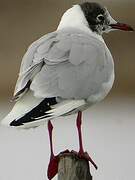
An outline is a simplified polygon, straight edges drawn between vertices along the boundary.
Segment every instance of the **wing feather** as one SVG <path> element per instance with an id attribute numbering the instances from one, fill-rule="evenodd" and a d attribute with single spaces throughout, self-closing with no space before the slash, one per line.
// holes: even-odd
<path id="1" fill-rule="evenodd" d="M 24 56 L 22 60 L 22 61 L 21 65 L 18 79 L 16 85 L 14 93 L 14 95 L 13 99 L 17 100 L 18 99 L 23 95 L 26 94 L 23 92 L 26 92 L 26 87 L 28 88 L 27 84 L 29 83 L 27 82 L 31 82 L 34 77 L 41 69 L 44 63 L 44 54 L 47 53 L 51 45 L 55 38 L 56 34 L 54 31 L 53 33 L 51 33 L 42 37 L 38 40 L 31 44 Z"/>
<path id="2" fill-rule="evenodd" d="M 65 33 L 64 35 L 63 33 L 56 36 L 57 41 L 52 42 L 52 44 L 48 52 L 44 56 L 45 65 L 43 66 L 41 70 L 34 78 L 30 87 L 32 91 L 34 91 L 35 96 L 40 97 L 51 97 L 58 96 L 64 98 L 73 98 L 77 99 L 82 98 L 87 98 L 91 93 L 95 93 L 100 85 L 101 86 L 100 82 L 106 81 L 107 76 L 106 72 L 104 68 L 102 70 L 102 74 L 99 70 L 106 62 L 105 51 L 105 47 L 104 43 L 95 38 L 89 36 L 85 34 Z"/>
<path id="3" fill-rule="evenodd" d="M 97 90 L 99 85 L 101 81 L 106 81 L 106 70 L 104 67 L 105 62 L 107 58 L 105 56 L 106 51 L 105 48 L 105 44 L 99 40 L 83 32 L 76 32 L 66 31 L 64 34 L 64 31 L 57 31 L 59 32 L 54 32 L 47 35 L 34 42 L 28 49 L 22 60 L 19 77 L 16 86 L 15 90 L 15 94 L 23 95 L 25 91 L 26 86 L 28 89 L 27 83 L 31 81 L 30 88 L 34 92 L 35 96 L 40 97 L 51 97 L 58 96 L 64 98 L 76 98 L 74 99 L 83 98 L 87 98 L 90 92 L 93 93 Z"/>

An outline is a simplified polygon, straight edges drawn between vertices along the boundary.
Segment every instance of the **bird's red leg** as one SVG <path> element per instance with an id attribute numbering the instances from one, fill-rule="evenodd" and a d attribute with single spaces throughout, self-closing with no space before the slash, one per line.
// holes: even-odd
<path id="1" fill-rule="evenodd" d="M 50 157 L 50 161 L 48 167 L 48 174 L 47 172 L 48 176 L 48 179 L 50 180 L 57 174 L 58 170 L 58 156 L 55 156 L 53 150 L 52 136 L 53 126 L 50 120 L 48 122 L 48 130 L 49 134 L 50 146 L 50 150 L 51 152 Z"/>
<path id="2" fill-rule="evenodd" d="M 82 118 L 81 120 L 82 116 L 82 112 L 80 111 L 79 110 L 76 122 L 77 127 L 78 131 L 79 141 L 79 154 L 80 156 L 84 154 L 84 152 L 82 140 L 82 134 L 81 130 Z"/>
<path id="3" fill-rule="evenodd" d="M 53 126 L 50 120 L 48 122 L 48 130 L 49 134 L 50 146 L 50 152 L 51 150 L 50 158 L 53 158 L 54 156 L 53 148 L 52 137 Z"/>
<path id="4" fill-rule="evenodd" d="M 81 129 L 82 119 L 82 112 L 80 111 L 79 110 L 76 122 L 78 132 L 79 140 L 79 150 L 78 155 L 81 159 L 82 158 L 86 159 L 91 162 L 96 169 L 97 169 L 97 166 L 87 152 L 84 152 L 84 150 L 82 140 L 82 133 Z"/>

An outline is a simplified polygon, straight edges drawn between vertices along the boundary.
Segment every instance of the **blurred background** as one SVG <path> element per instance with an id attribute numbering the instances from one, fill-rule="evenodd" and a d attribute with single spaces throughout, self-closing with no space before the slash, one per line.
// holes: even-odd
<path id="1" fill-rule="evenodd" d="M 42 36 L 47 33 L 55 30 L 58 24 L 63 13 L 74 4 L 80 3 L 84 1 L 74 0 L 35 0 L 0 0 L 0 22 L 1 26 L 0 31 L 0 99 L 3 97 L 11 97 L 13 93 L 14 88 L 17 78 L 22 57 L 26 51 L 28 46 L 34 41 Z M 114 58 L 115 64 L 116 74 L 116 78 L 115 83 L 111 95 L 120 93 L 118 94 L 122 95 L 123 94 L 127 96 L 135 95 L 135 37 L 135 33 L 118 31 L 109 33 L 104 35 L 105 40 L 111 51 Z M 99 2 L 104 5 L 107 6 L 112 15 L 116 20 L 130 24 L 135 29 L 135 0 L 96 0 L 96 2 Z"/>
<path id="2" fill-rule="evenodd" d="M 100 167 L 98 172 L 94 172 L 94 180 L 120 180 L 135 179 L 134 170 L 134 166 L 135 158 L 134 154 L 135 150 L 134 140 L 135 134 L 135 52 L 135 32 L 128 32 L 116 31 L 104 35 L 104 38 L 114 58 L 115 63 L 116 79 L 112 90 L 108 97 L 104 101 L 89 109 L 84 114 L 84 135 L 85 146 L 87 150 L 93 153 L 94 158 Z M 85 1 L 73 0 L 4 0 L 0 0 L 0 118 L 1 120 L 14 104 L 9 101 L 12 96 L 14 88 L 18 75 L 22 57 L 31 43 L 47 33 L 55 30 L 57 27 L 61 17 L 64 12 L 73 5 Z M 25 180 L 42 180 L 46 171 L 49 154 L 49 149 L 47 144 L 48 138 L 46 130 L 42 127 L 32 130 L 23 130 L 19 131 L 0 127 L 0 180 Z M 118 21 L 129 24 L 135 29 L 135 0 L 96 0 L 107 7 L 113 17 Z M 72 134 L 75 116 L 71 116 L 70 121 L 54 121 L 56 130 L 55 138 L 56 148 L 57 152 L 61 151 L 63 147 L 68 148 L 69 146 L 76 148 L 76 136 Z M 61 140 L 61 128 L 65 132 Z M 70 138 L 73 142 L 68 143 Z M 13 172 L 16 168 L 16 173 Z"/>

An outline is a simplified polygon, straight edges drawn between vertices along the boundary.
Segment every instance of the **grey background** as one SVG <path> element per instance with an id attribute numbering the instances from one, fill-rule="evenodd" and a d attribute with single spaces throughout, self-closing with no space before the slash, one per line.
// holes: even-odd
<path id="1" fill-rule="evenodd" d="M 59 1 L 53 0 L 11 0 L 0 0 L 0 64 L 0 98 L 5 97 L 11 97 L 14 89 L 18 74 L 22 56 L 23 56 L 28 46 L 34 41 L 43 35 L 56 29 L 62 15 L 66 9 L 71 7 L 74 4 L 79 3 L 84 1 L 58 0 Z M 135 60 L 134 56 L 135 52 L 135 33 L 116 31 L 118 32 L 113 32 L 104 35 L 105 40 L 111 51 L 113 55 L 115 63 L 116 74 L 116 78 L 112 93 L 110 94 L 116 93 L 123 94 L 128 96 L 135 95 Z M 107 6 L 112 15 L 116 20 L 130 24 L 135 29 L 135 0 L 124 1 L 126 0 L 99 0 L 95 2 L 99 2 Z"/>

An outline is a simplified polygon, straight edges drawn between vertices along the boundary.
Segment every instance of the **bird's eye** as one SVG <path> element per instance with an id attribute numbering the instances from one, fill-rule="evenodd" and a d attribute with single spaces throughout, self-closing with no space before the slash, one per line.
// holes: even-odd
<path id="1" fill-rule="evenodd" d="M 99 14 L 97 17 L 97 21 L 99 22 L 103 22 L 105 18 L 104 17 L 102 14 Z"/>

